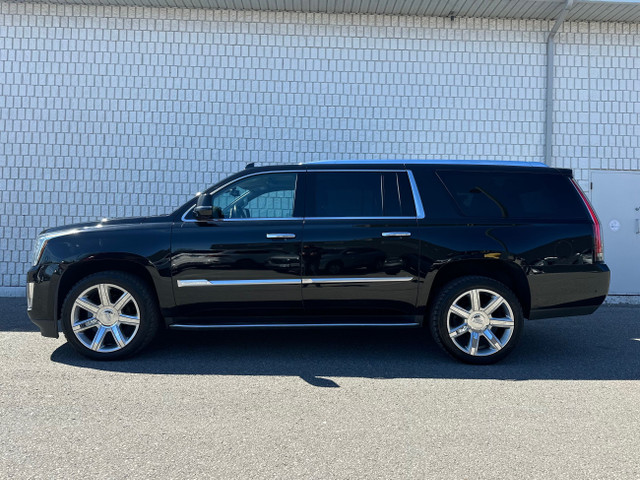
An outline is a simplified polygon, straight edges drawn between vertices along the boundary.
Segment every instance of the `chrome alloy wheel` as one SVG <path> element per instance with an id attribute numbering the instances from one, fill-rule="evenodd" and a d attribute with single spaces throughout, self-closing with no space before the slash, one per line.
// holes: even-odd
<path id="1" fill-rule="evenodd" d="M 515 327 L 513 310 L 507 301 L 498 293 L 485 289 L 472 289 L 455 298 L 447 313 L 447 325 L 449 336 L 456 347 L 466 354 L 473 356 L 488 356 L 494 354 L 506 346 L 512 335 Z"/>
<path id="2" fill-rule="evenodd" d="M 130 293 L 121 287 L 111 284 L 101 283 L 90 287 L 82 292 L 76 299 L 71 309 L 71 327 L 76 338 L 86 347 L 96 352 L 103 353 L 112 352 L 120 350 L 130 343 L 137 333 L 140 325 L 140 310 L 136 301 Z"/>

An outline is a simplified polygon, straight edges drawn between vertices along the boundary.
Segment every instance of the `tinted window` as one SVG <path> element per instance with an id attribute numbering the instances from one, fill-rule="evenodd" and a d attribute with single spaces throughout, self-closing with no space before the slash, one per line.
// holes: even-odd
<path id="1" fill-rule="evenodd" d="M 212 200 L 213 205 L 221 208 L 225 218 L 288 218 L 293 217 L 294 202 L 297 182 L 297 173 L 273 173 L 256 175 L 241 179 L 214 194 Z"/>
<path id="2" fill-rule="evenodd" d="M 372 172 L 310 172 L 308 176 L 308 195 L 309 202 L 306 215 L 310 217 L 383 217 L 382 202 L 382 178 L 380 173 Z"/>
<path id="3" fill-rule="evenodd" d="M 586 214 L 585 207 L 569 178 L 558 174 L 537 173 L 486 172 L 470 171 L 439 171 L 438 175 L 441 179 L 454 199 L 461 212 L 466 216 L 486 218 L 537 218 L 554 220 L 584 218 Z"/>
<path id="4" fill-rule="evenodd" d="M 382 174 L 383 176 L 383 206 L 384 216 L 401 217 L 414 217 L 416 214 L 415 209 L 415 205 L 409 182 L 408 175 L 403 172 L 386 172 Z"/>
<path id="5" fill-rule="evenodd" d="M 384 217 L 415 216 L 415 207 L 406 173 L 386 172 L 308 172 L 307 217 L 332 217 L 336 218 L 353 217 Z"/>

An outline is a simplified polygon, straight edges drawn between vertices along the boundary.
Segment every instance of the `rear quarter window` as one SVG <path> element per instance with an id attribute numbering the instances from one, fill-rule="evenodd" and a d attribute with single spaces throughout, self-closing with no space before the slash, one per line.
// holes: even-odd
<path id="1" fill-rule="evenodd" d="M 461 171 L 438 171 L 437 173 L 462 214 L 469 217 L 494 218 L 511 218 L 557 220 L 573 220 L 586 218 L 587 212 L 583 203 L 569 177 L 553 173 Z"/>

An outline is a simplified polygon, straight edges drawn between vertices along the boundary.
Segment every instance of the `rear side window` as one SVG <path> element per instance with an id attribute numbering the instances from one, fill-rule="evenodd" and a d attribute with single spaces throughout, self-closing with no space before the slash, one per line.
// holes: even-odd
<path id="1" fill-rule="evenodd" d="M 336 172 L 307 172 L 307 199 L 306 216 L 314 218 L 365 218 L 388 217 L 415 217 L 415 207 L 406 172 L 372 172 L 364 171 Z"/>
<path id="2" fill-rule="evenodd" d="M 568 220 L 584 218 L 587 214 L 583 203 L 568 177 L 556 174 L 545 173 L 480 172 L 476 171 L 438 171 L 438 175 L 448 190 L 463 215 L 471 217 L 492 218 L 536 218 L 554 220 Z"/>

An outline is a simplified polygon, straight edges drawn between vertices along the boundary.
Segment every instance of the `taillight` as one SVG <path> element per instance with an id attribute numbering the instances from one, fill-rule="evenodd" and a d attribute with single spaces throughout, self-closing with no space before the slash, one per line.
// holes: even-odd
<path id="1" fill-rule="evenodd" d="M 574 179 L 570 179 L 578 192 L 586 206 L 588 210 L 593 223 L 594 237 L 594 262 L 604 262 L 604 251 L 602 234 L 600 221 L 596 213 L 588 199 L 580 187 Z"/>

